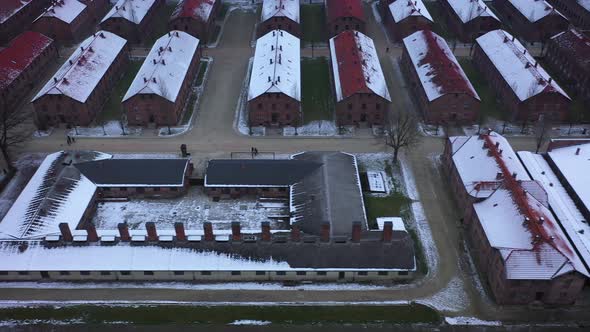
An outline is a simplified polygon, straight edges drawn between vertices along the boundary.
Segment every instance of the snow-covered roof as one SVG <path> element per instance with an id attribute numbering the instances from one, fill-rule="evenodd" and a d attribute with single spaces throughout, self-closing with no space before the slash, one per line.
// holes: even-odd
<path id="1" fill-rule="evenodd" d="M 77 0 L 57 0 L 42 14 L 35 20 L 38 20 L 43 17 L 52 17 L 60 20 L 66 23 L 70 23 L 77 17 L 86 9 L 86 5 L 82 3 Z"/>
<path id="2" fill-rule="evenodd" d="M 85 40 L 78 46 L 74 52 L 32 100 L 34 101 L 45 95 L 64 95 L 80 102 L 84 103 L 94 90 L 118 55 L 122 52 L 127 42 L 126 40 L 108 31 L 99 31 Z"/>
<path id="3" fill-rule="evenodd" d="M 590 266 L 590 226 L 578 208 L 573 200 L 568 194 L 566 189 L 560 182 L 558 177 L 553 171 L 548 163 L 542 155 L 536 154 L 526 151 L 520 151 L 518 155 L 527 169 L 532 178 L 540 183 L 547 192 L 549 205 L 576 248 L 581 257 L 585 262 L 587 267 Z"/>
<path id="4" fill-rule="evenodd" d="M 483 0 L 445 0 L 461 20 L 463 23 L 467 23 L 476 18 L 481 17 L 490 17 L 498 21 L 499 21 L 498 17 L 494 14 L 492 10 L 485 4 Z"/>
<path id="5" fill-rule="evenodd" d="M 467 94 L 479 100 L 480 98 L 444 39 L 433 32 L 428 30 L 420 30 L 403 39 L 404 46 L 417 73 L 421 84 L 429 101 L 432 101 L 446 94 L 453 94 L 460 93 Z"/>
<path id="6" fill-rule="evenodd" d="M 0 3 L 0 25 L 6 21 L 31 2 L 31 0 L 2 0 Z"/>
<path id="7" fill-rule="evenodd" d="M 264 0 L 262 5 L 261 20 L 263 22 L 273 17 L 286 17 L 290 19 L 295 22 L 300 23 L 300 0 Z"/>
<path id="8" fill-rule="evenodd" d="M 495 190 L 499 187 L 499 183 L 498 174 L 503 173 L 500 167 L 492 156 L 488 154 L 488 149 L 483 147 L 487 142 L 479 136 L 456 136 L 448 138 L 452 145 L 452 158 L 459 175 L 468 193 L 475 197 L 487 197 Z M 530 179 L 525 169 L 522 165 L 517 156 L 508 142 L 504 137 L 492 131 L 489 135 L 489 139 L 502 150 L 502 158 L 505 164 L 512 174 L 516 173 L 516 179 L 525 181 Z"/>
<path id="9" fill-rule="evenodd" d="M 7 239 L 39 238 L 59 231 L 58 227 L 59 223 L 68 223 L 71 229 L 76 228 L 94 195 L 97 187 L 72 166 L 68 165 L 68 159 L 95 160 L 110 158 L 107 154 L 92 152 L 82 154 L 78 153 L 60 151 L 47 156 L 14 203 L 0 224 L 0 238 Z"/>
<path id="10" fill-rule="evenodd" d="M 560 33 L 552 37 L 551 40 L 559 47 L 561 52 L 567 53 L 577 65 L 586 70 L 590 71 L 590 38 L 582 32 L 573 28 Z"/>
<path id="11" fill-rule="evenodd" d="M 545 0 L 508 0 L 512 5 L 518 11 L 531 22 L 536 22 L 545 17 L 551 15 L 557 15 L 562 17 L 566 20 L 565 16 L 564 16 Z"/>
<path id="12" fill-rule="evenodd" d="M 565 179 L 587 209 L 590 210 L 590 176 L 588 172 L 590 168 L 590 143 L 576 145 L 567 147 L 555 148 L 547 154 L 559 170 Z"/>
<path id="13" fill-rule="evenodd" d="M 542 93 L 558 93 L 569 99 L 567 94 L 538 63 L 537 61 L 519 41 L 506 31 L 498 29 L 487 33 L 477 38 L 476 41 L 479 46 L 488 57 L 507 83 L 512 89 L 518 98 L 523 101 Z"/>
<path id="14" fill-rule="evenodd" d="M 376 220 L 378 227 L 379 231 L 384 229 L 384 225 L 387 221 L 392 223 L 392 230 L 395 231 L 402 231 L 407 232 L 402 218 L 400 217 L 377 217 Z"/>
<path id="15" fill-rule="evenodd" d="M 249 87 L 248 100 L 251 100 L 265 93 L 283 93 L 298 101 L 301 101 L 301 82 L 300 59 L 300 40 L 296 37 L 285 31 L 281 30 L 274 30 L 261 37 L 257 40 L 252 70 Z"/>
<path id="16" fill-rule="evenodd" d="M 411 16 L 421 16 L 433 22 L 433 19 L 427 8 L 422 0 L 395 0 L 389 4 L 389 9 L 394 20 L 397 23 Z"/>
<path id="17" fill-rule="evenodd" d="M 155 4 L 156 0 L 119 0 L 111 9 L 105 16 L 102 20 L 101 23 L 111 18 L 122 18 L 127 20 L 136 24 L 140 24 L 143 19 L 146 15 L 152 6 Z"/>
<path id="18" fill-rule="evenodd" d="M 581 6 L 587 10 L 590 11 L 590 0 L 576 0 L 580 6 Z"/>
<path id="19" fill-rule="evenodd" d="M 189 17 L 204 22 L 208 22 L 214 6 L 216 2 L 221 0 L 181 0 L 178 4 L 171 16 L 171 19 L 174 19 L 182 17 Z"/>
<path id="20" fill-rule="evenodd" d="M 7 47 L 0 50 L 0 89 L 3 89 L 10 85 L 23 71 L 27 69 L 32 62 L 36 59 L 52 44 L 53 40 L 46 36 L 37 32 L 31 31 L 26 31 L 13 39 Z"/>
<path id="21" fill-rule="evenodd" d="M 552 212 L 527 191 L 526 198 L 529 208 L 545 220 L 541 223 L 536 220 L 525 221 L 527 217 L 522 212 L 514 199 L 510 190 L 501 187 L 485 200 L 474 204 L 474 208 L 486 236 L 491 246 L 499 250 L 505 262 L 506 270 L 506 278 L 511 279 L 523 279 L 548 280 L 573 271 L 577 271 L 586 276 L 590 275 L 557 223 L 553 219 Z M 546 235 L 552 239 L 552 243 L 539 242 L 537 245 L 535 236 L 530 230 L 529 223 L 536 223 Z"/>
<path id="22" fill-rule="evenodd" d="M 339 102 L 347 98 L 356 93 L 374 93 L 387 100 L 392 101 L 390 95 L 380 62 L 372 39 L 362 33 L 357 31 L 347 30 L 330 39 L 330 45 L 331 59 L 336 95 L 336 100 Z"/>
<path id="23" fill-rule="evenodd" d="M 150 52 L 146 58 L 123 99 L 123 102 L 136 95 L 141 94 L 156 94 L 172 102 L 175 102 L 185 79 L 193 59 L 196 55 L 199 43 L 198 39 L 185 32 L 175 30 L 168 33 L 158 39 L 154 44 Z"/>

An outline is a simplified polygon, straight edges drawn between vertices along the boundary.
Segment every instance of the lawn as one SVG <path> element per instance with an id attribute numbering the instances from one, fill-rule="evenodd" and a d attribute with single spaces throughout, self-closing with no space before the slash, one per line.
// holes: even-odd
<path id="1" fill-rule="evenodd" d="M 105 122 L 115 120 L 120 120 L 123 113 L 123 109 L 121 103 L 124 96 L 140 68 L 143 62 L 144 61 L 132 61 L 134 60 L 128 62 L 128 64 L 125 68 L 125 72 L 120 80 L 115 85 L 108 100 L 107 101 L 102 111 L 98 115 L 96 119 L 97 123 Z"/>
<path id="2" fill-rule="evenodd" d="M 433 30 L 435 33 L 447 40 L 450 44 L 451 40 L 455 40 L 457 39 L 455 35 L 451 29 L 447 25 L 447 20 L 443 12 L 444 9 L 441 6 L 439 2 L 433 1 L 425 1 L 424 3 L 428 11 L 431 15 L 434 21 Z"/>
<path id="3" fill-rule="evenodd" d="M 376 228 L 376 218 L 381 217 L 393 217 L 402 215 L 402 210 L 407 209 L 411 200 L 399 192 L 395 192 L 388 196 L 382 197 L 364 196 L 364 200 L 367 217 L 370 228 Z"/>
<path id="4" fill-rule="evenodd" d="M 312 5 L 309 4 L 305 5 L 301 5 L 301 21 L 303 38 L 303 42 L 322 42 L 326 41 L 327 37 L 326 27 L 325 8 L 323 5 Z"/>
<path id="5" fill-rule="evenodd" d="M 507 112 L 503 111 L 503 107 L 498 102 L 493 89 L 475 66 L 472 60 L 463 58 L 465 59 L 459 59 L 459 62 L 481 99 L 480 114 L 483 118 L 484 121 L 491 117 L 500 120 L 507 120 L 508 116 Z"/>
<path id="6" fill-rule="evenodd" d="M 322 57 L 312 59 L 306 58 L 301 61 L 302 83 L 302 105 L 304 121 L 305 124 L 317 120 L 333 120 L 333 101 L 332 90 L 330 82 L 329 64 L 327 59 Z"/>
<path id="7" fill-rule="evenodd" d="M 340 324 L 344 323 L 353 324 L 376 323 L 404 324 L 423 323 L 438 324 L 441 320 L 439 313 L 433 309 L 418 303 L 408 305 L 384 306 L 257 306 L 183 306 L 179 305 L 153 306 L 92 306 L 86 305 L 58 307 L 36 307 L 4 308 L 0 310 L 0 320 L 5 321 L 13 320 L 20 321 L 26 320 L 63 321 L 81 321 L 87 324 L 102 324 L 110 322 L 124 322 L 128 324 L 166 324 L 170 323 L 185 324 L 228 324 L 238 320 L 249 320 L 268 321 L 274 324 L 320 324 L 325 323 Z"/>

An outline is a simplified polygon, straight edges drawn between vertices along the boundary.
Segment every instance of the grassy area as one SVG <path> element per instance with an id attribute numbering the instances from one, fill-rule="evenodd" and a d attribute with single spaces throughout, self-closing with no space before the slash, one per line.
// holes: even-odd
<path id="1" fill-rule="evenodd" d="M 447 25 L 447 20 L 443 11 L 444 9 L 439 2 L 435 1 L 425 1 L 424 3 L 428 11 L 431 15 L 434 21 L 433 32 L 439 35 L 445 39 L 451 44 L 451 40 L 456 40 L 457 38 L 453 32 Z"/>
<path id="2" fill-rule="evenodd" d="M 411 200 L 399 192 L 393 192 L 390 196 L 382 197 L 378 197 L 364 196 L 364 200 L 369 227 L 373 228 L 376 227 L 376 218 L 381 217 L 385 217 L 400 216 L 402 212 L 402 209 L 407 208 Z"/>
<path id="3" fill-rule="evenodd" d="M 480 113 L 484 120 L 490 117 L 501 120 L 507 120 L 508 116 L 507 112 L 503 111 L 503 107 L 498 102 L 493 89 L 488 84 L 486 80 L 478 70 L 470 59 L 459 59 L 459 62 L 481 99 Z"/>
<path id="4" fill-rule="evenodd" d="M 0 320 L 43 320 L 66 321 L 80 320 L 88 324 L 101 324 L 107 322 L 124 322 L 128 324 L 167 324 L 171 323 L 184 324 L 226 324 L 243 319 L 267 321 L 277 324 L 366 323 L 391 323 L 400 324 L 423 323 L 439 323 L 441 319 L 440 315 L 434 309 L 418 304 L 385 306 L 289 306 L 285 307 L 277 306 L 215 306 L 211 307 L 170 305 L 165 306 L 120 307 L 98 306 L 70 306 L 66 307 L 12 308 L 0 309 Z"/>
<path id="5" fill-rule="evenodd" d="M 200 62 L 199 71 L 197 76 L 196 85 L 198 87 L 202 85 L 203 83 L 204 76 L 208 66 L 209 62 L 207 61 L 203 61 L 201 60 Z"/>
<path id="6" fill-rule="evenodd" d="M 155 18 L 154 17 L 153 28 L 151 32 L 151 36 L 144 41 L 143 46 L 150 48 L 152 47 L 156 40 L 168 32 L 168 22 L 177 4 L 165 4 L 163 8 Z"/>
<path id="7" fill-rule="evenodd" d="M 301 63 L 302 81 L 302 105 L 304 120 L 305 124 L 315 120 L 333 120 L 333 100 L 331 84 L 330 83 L 329 64 L 327 58 L 315 58 L 313 59 L 303 59 Z"/>
<path id="8" fill-rule="evenodd" d="M 301 12 L 301 20 L 303 39 L 304 42 L 322 42 L 326 41 L 327 37 L 326 27 L 325 8 L 323 5 L 316 5 L 318 4 L 311 5 L 301 5 L 300 14 Z"/>
<path id="9" fill-rule="evenodd" d="M 140 68 L 143 62 L 144 61 L 129 61 L 124 74 L 120 80 L 115 85 L 108 100 L 105 105 L 103 110 L 98 115 L 96 119 L 97 123 L 105 122 L 115 120 L 120 120 L 123 113 L 123 109 L 121 103 L 124 96 Z"/>

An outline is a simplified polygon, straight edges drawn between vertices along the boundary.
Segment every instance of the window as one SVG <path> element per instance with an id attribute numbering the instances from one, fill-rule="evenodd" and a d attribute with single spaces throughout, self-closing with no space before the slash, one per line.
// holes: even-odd
<path id="1" fill-rule="evenodd" d="M 27 275 L 29 274 L 28 271 L 20 271 L 19 270 L 18 275 L 24 275 L 22 276 Z"/>
<path id="2" fill-rule="evenodd" d="M 80 275 L 82 275 L 86 276 L 90 275 L 90 271 L 80 271 Z"/>
<path id="3" fill-rule="evenodd" d="M 278 276 L 285 276 L 286 274 L 286 272 L 284 271 L 277 271 L 276 274 Z"/>
<path id="4" fill-rule="evenodd" d="M 122 191 L 127 191 L 127 188 L 125 187 L 120 187 L 119 190 Z"/>
<path id="5" fill-rule="evenodd" d="M 205 276 L 209 276 L 211 275 L 211 271 L 203 271 L 202 270 L 201 275 Z"/>
<path id="6" fill-rule="evenodd" d="M 62 276 L 65 276 L 70 275 L 70 272 L 68 271 L 61 271 L 58 273 Z"/>
<path id="7" fill-rule="evenodd" d="M 307 275 L 306 271 L 297 271 L 296 274 L 298 276 L 303 276 Z"/>
<path id="8" fill-rule="evenodd" d="M 112 189 L 109 187 L 103 187 L 103 190 L 105 191 L 109 191 Z"/>
<path id="9" fill-rule="evenodd" d="M 286 190 L 286 188 L 282 187 L 277 189 L 279 190 L 277 191 L 281 192 L 285 192 Z"/>
<path id="10" fill-rule="evenodd" d="M 8 271 L 0 271 L 0 275 L 8 275 Z"/>
<path id="11" fill-rule="evenodd" d="M 159 192 L 161 188 L 159 187 L 154 187 L 153 189 L 155 192 Z"/>
<path id="12" fill-rule="evenodd" d="M 387 276 L 388 274 L 388 272 L 386 271 L 379 271 L 378 274 L 380 276 Z"/>
<path id="13" fill-rule="evenodd" d="M 129 276 L 131 274 L 130 271 L 121 271 L 120 274 L 124 276 Z"/>
<path id="14" fill-rule="evenodd" d="M 256 275 L 258 276 L 262 275 L 266 275 L 266 272 L 264 271 L 256 271 Z"/>
<path id="15" fill-rule="evenodd" d="M 234 276 L 240 276 L 241 274 L 241 272 L 239 271 L 231 271 L 231 275 Z"/>
<path id="16" fill-rule="evenodd" d="M 100 274 L 102 276 L 108 276 L 112 274 L 108 271 L 101 271 Z"/>
<path id="17" fill-rule="evenodd" d="M 271 109 L 274 110 L 276 109 L 276 104 L 272 103 L 274 104 L 271 104 Z"/>
<path id="18" fill-rule="evenodd" d="M 263 107 L 262 103 L 258 103 L 258 109 L 262 109 Z"/>
<path id="19" fill-rule="evenodd" d="M 318 276 L 325 276 L 327 275 L 326 271 L 317 271 L 316 274 Z"/>
<path id="20" fill-rule="evenodd" d="M 379 104 L 376 104 L 376 109 L 379 110 L 381 109 L 381 104 L 377 103 Z"/>
<path id="21" fill-rule="evenodd" d="M 174 271 L 174 275 L 179 276 L 181 276 L 185 274 L 184 271 Z"/>
<path id="22" fill-rule="evenodd" d="M 408 271 L 400 271 L 399 270 L 398 275 L 403 276 L 404 276 L 408 275 Z"/>
<path id="23" fill-rule="evenodd" d="M 172 191 L 176 192 L 177 190 L 178 192 L 178 188 L 176 187 L 172 187 L 171 190 Z"/>
<path id="24" fill-rule="evenodd" d="M 359 271 L 357 274 L 360 276 L 366 276 L 368 275 L 367 271 Z"/>
<path id="25" fill-rule="evenodd" d="M 367 107 L 366 104 L 362 103 L 364 104 L 361 104 L 361 108 L 364 109 L 368 108 Z"/>
<path id="26" fill-rule="evenodd" d="M 348 105 L 348 109 L 351 110 L 352 110 L 353 107 L 352 103 L 349 103 Z"/>
<path id="27" fill-rule="evenodd" d="M 142 273 L 146 276 L 153 276 L 154 274 L 154 272 L 152 271 L 145 271 Z"/>

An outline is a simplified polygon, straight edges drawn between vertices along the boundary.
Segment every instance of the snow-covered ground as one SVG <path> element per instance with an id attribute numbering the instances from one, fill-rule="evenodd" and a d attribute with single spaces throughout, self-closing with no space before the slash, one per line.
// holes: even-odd
<path id="1" fill-rule="evenodd" d="M 469 305 L 468 295 L 466 293 L 463 287 L 463 283 L 459 277 L 454 277 L 444 289 L 433 295 L 416 301 L 418 303 L 430 306 L 440 311 L 449 312 L 458 312 L 466 309 Z"/>
<path id="2" fill-rule="evenodd" d="M 379 172 L 383 178 L 386 192 L 384 193 L 370 193 L 371 196 L 381 197 L 386 196 L 390 194 L 395 191 L 397 187 L 395 182 L 393 178 L 388 174 L 387 170 L 393 159 L 393 155 L 389 153 L 364 153 L 362 154 L 356 154 L 357 161 L 361 172 L 365 172 L 370 171 L 375 172 Z"/>
<path id="3" fill-rule="evenodd" d="M 144 229 L 146 222 L 151 221 L 156 222 L 157 229 L 173 229 L 174 222 L 183 222 L 187 230 L 202 230 L 204 222 L 208 221 L 212 223 L 215 230 L 224 230 L 231 229 L 231 222 L 240 222 L 242 229 L 259 230 L 262 221 L 271 221 L 271 229 L 285 229 L 286 225 L 282 222 L 268 217 L 285 216 L 288 212 L 288 206 L 287 201 L 283 204 L 258 202 L 255 198 L 242 198 L 235 200 L 223 200 L 219 202 L 213 202 L 204 192 L 202 187 L 191 187 L 186 195 L 178 198 L 168 199 L 132 199 L 126 202 L 102 202 L 98 204 L 96 213 L 92 220 L 98 229 L 117 229 L 118 223 L 127 222 L 131 229 Z"/>
<path id="4" fill-rule="evenodd" d="M 534 124 L 530 123 L 524 126 L 524 130 L 522 123 L 510 123 L 503 121 L 491 119 L 481 126 L 482 130 L 489 128 L 505 136 L 521 136 L 534 135 Z M 575 124 L 573 125 L 563 124 L 565 125 L 553 125 L 548 133 L 550 137 L 570 136 L 575 137 L 590 137 L 590 125 Z M 470 126 L 465 126 L 462 128 L 465 135 L 470 136 L 478 134 L 479 130 L 479 125 L 472 125 Z"/>
<path id="5" fill-rule="evenodd" d="M 338 129 L 336 126 L 334 121 L 321 120 L 317 121 L 313 121 L 307 124 L 300 127 L 283 127 L 283 136 L 334 136 L 338 134 Z"/>
<path id="6" fill-rule="evenodd" d="M 503 322 L 499 321 L 487 321 L 472 317 L 445 317 L 445 322 L 450 325 L 463 325 L 486 326 L 501 326 Z"/>
<path id="7" fill-rule="evenodd" d="M 243 326 L 261 326 L 270 325 L 271 323 L 270 321 L 250 320 L 237 320 L 233 322 L 228 325 Z"/>
<path id="8" fill-rule="evenodd" d="M 164 127 L 160 128 L 158 132 L 158 136 L 165 137 L 170 137 L 177 136 L 186 132 L 190 127 L 191 126 L 185 125 L 184 126 L 174 127 Z"/>
<path id="9" fill-rule="evenodd" d="M 419 128 L 422 134 L 426 136 L 437 137 L 445 137 L 445 131 L 443 127 L 442 126 L 430 125 L 425 124 L 421 122 L 419 124 Z"/>
<path id="10" fill-rule="evenodd" d="M 128 127 L 126 124 L 124 132 L 119 121 L 108 121 L 104 126 L 86 127 L 79 127 L 72 129 L 68 132 L 68 135 L 78 137 L 109 137 L 132 136 L 137 136 L 141 135 L 142 131 L 142 127 Z"/>

